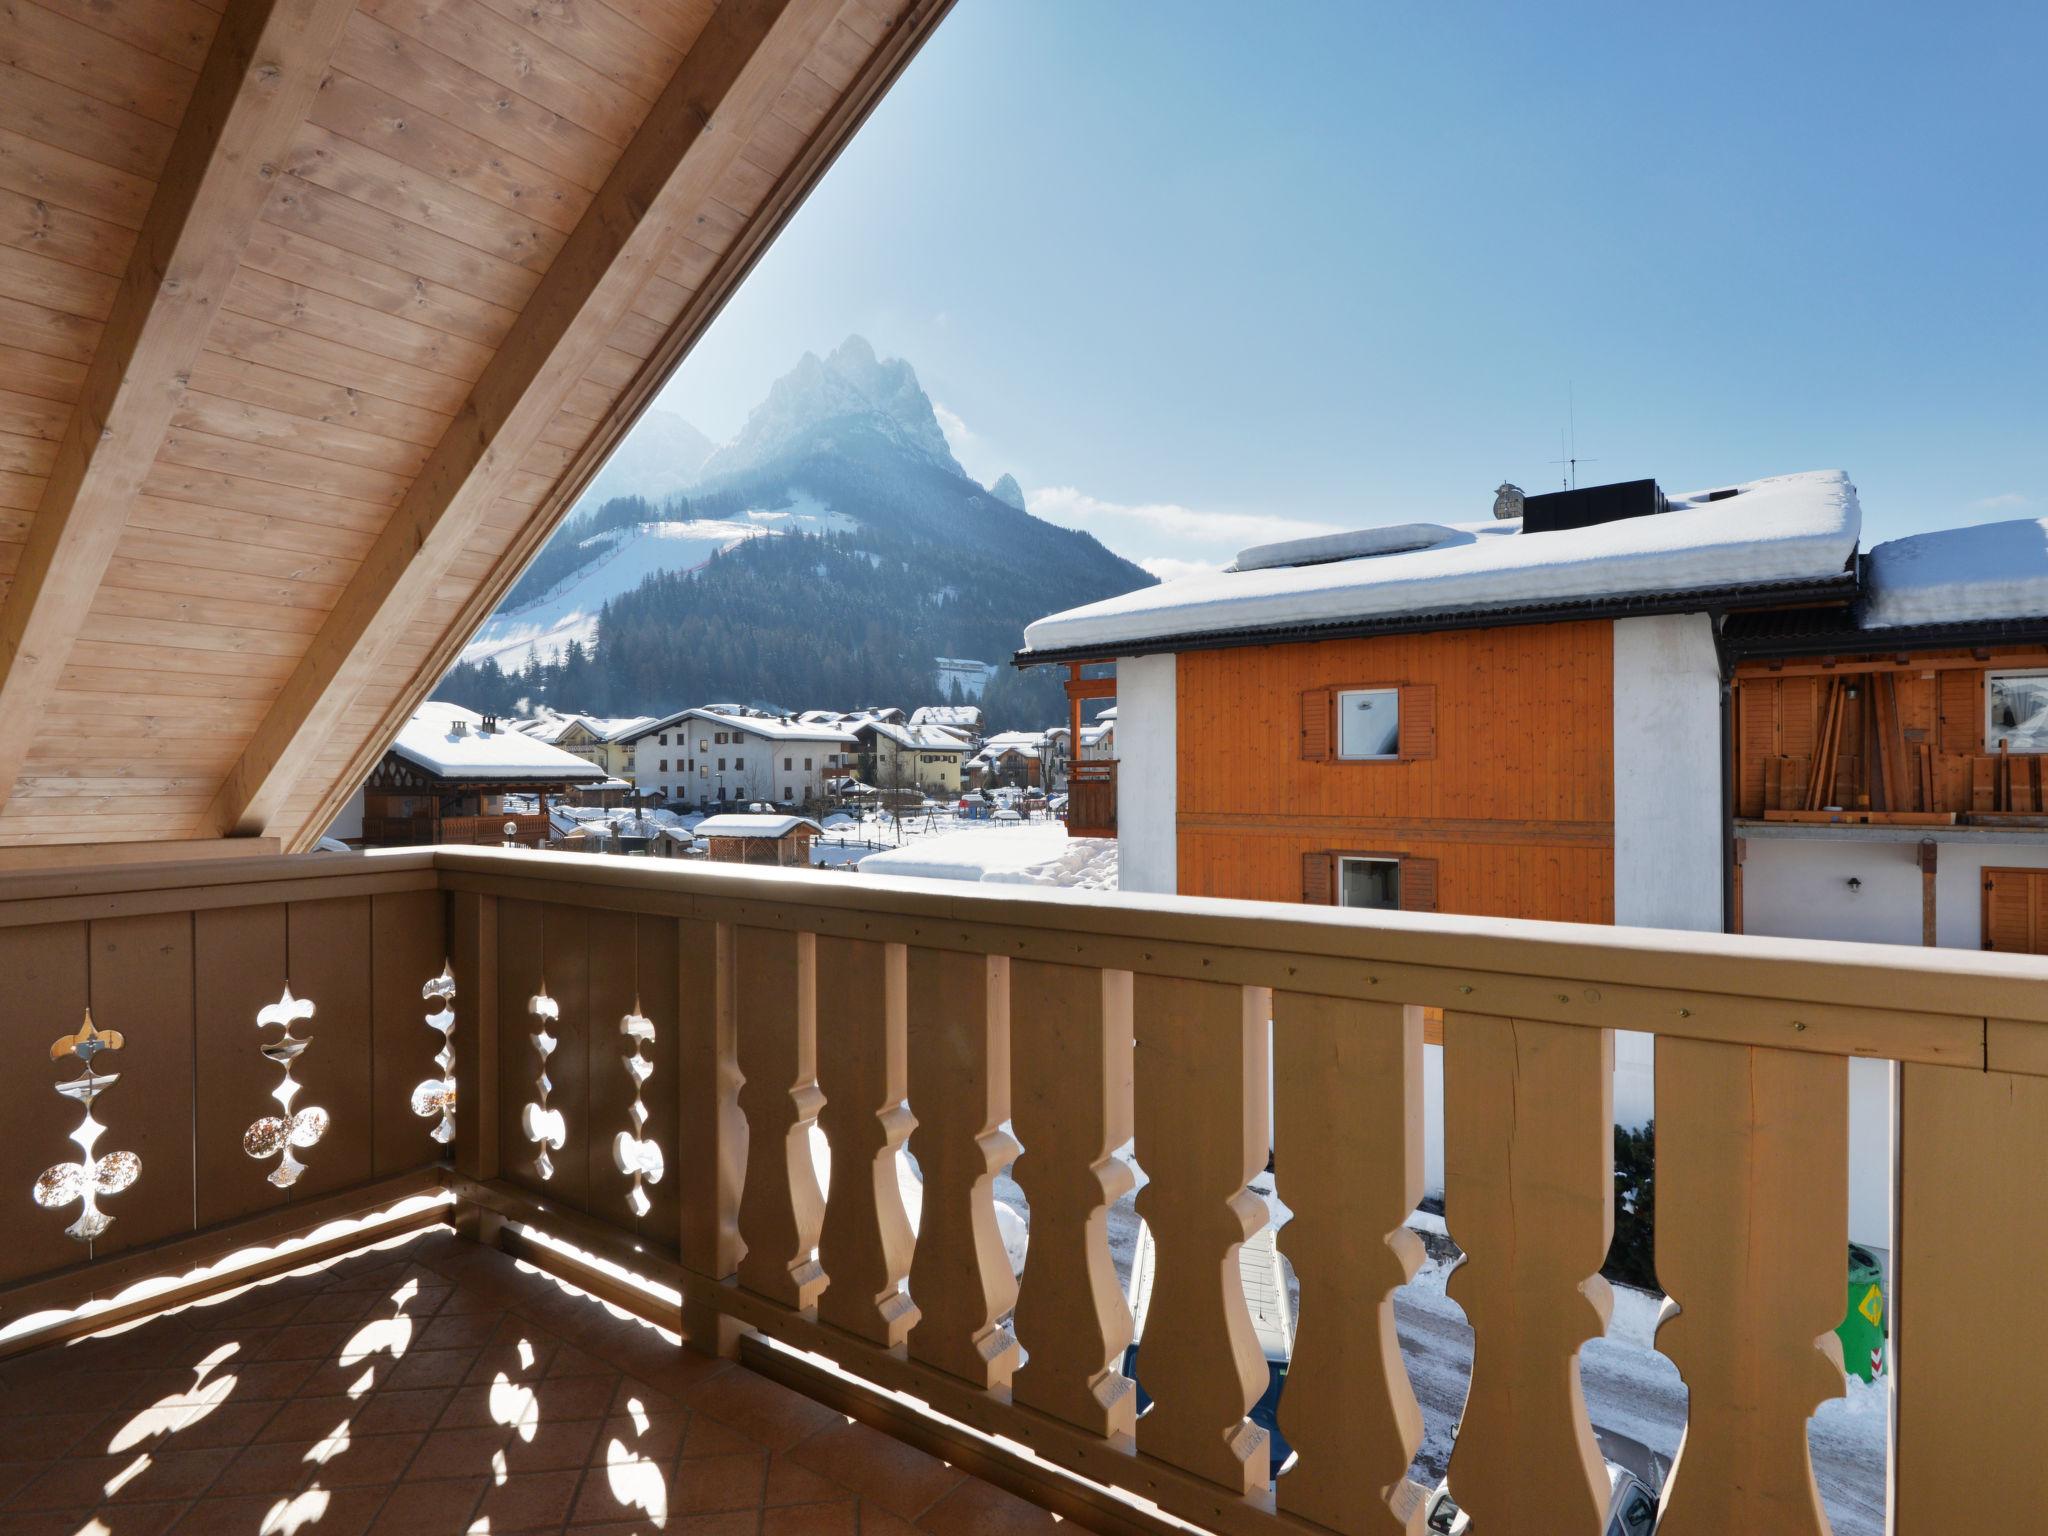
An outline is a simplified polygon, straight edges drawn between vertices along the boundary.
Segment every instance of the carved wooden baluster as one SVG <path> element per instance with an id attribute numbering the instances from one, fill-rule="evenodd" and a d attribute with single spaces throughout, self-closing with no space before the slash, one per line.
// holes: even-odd
<path id="1" fill-rule="evenodd" d="M 1154 1403 L 1136 1433 L 1140 1451 L 1242 1493 L 1264 1486 L 1269 1478 L 1269 1437 L 1245 1416 L 1267 1384 L 1268 1372 L 1243 1292 L 1237 1249 L 1268 1221 L 1266 1203 L 1246 1186 L 1268 1157 L 1267 1066 L 1270 993 L 1263 989 L 1140 975 L 1135 982 L 1136 1153 L 1150 1181 L 1138 1196 L 1138 1209 L 1152 1231 L 1157 1266 L 1137 1371 Z"/>
<path id="2" fill-rule="evenodd" d="M 1833 1331 L 1843 1318 L 1846 1292 L 1848 1063 L 1845 1058 L 1666 1037 L 1656 1042 L 1656 1267 L 1660 1282 L 1681 1311 L 1662 1324 L 1658 1347 L 1676 1364 L 1689 1390 L 1688 1426 L 1664 1496 L 1660 1536 L 1766 1530 L 1776 1536 L 1823 1536 L 1830 1529 L 1811 1473 L 1806 1421 L 1822 1401 L 1843 1391 L 1839 1343 Z"/>
<path id="3" fill-rule="evenodd" d="M 739 1222 L 746 1249 L 737 1270 L 741 1285 L 799 1310 L 815 1303 L 827 1280 L 815 1254 L 824 1212 L 808 1135 L 822 1101 L 816 1078 L 815 939 L 813 935 L 739 926 L 735 931 L 735 998 L 738 1062 L 742 1080 L 738 1099 L 748 1127 L 748 1148 Z"/>
<path id="4" fill-rule="evenodd" d="M 1107 1209 L 1133 1185 L 1133 1170 L 1115 1153 L 1132 1135 L 1133 1034 L 1131 973 L 1020 961 L 1012 963 L 1010 992 L 1015 1126 L 1025 1149 L 1016 1168 L 1031 1211 L 1031 1247 L 1017 1308 L 1017 1332 L 1030 1357 L 1014 1381 L 1014 1400 L 1100 1436 L 1128 1435 L 1135 1424 L 1135 1389 L 1120 1369 L 1133 1324 L 1107 1245 Z"/>
<path id="5" fill-rule="evenodd" d="M 1580 1345 L 1603 1332 L 1612 1298 L 1600 1271 L 1612 1234 L 1612 1031 L 1447 1011 L 1444 1027 L 1447 1215 L 1451 1234 L 1468 1255 L 1449 1283 L 1475 1331 L 1474 1371 L 1450 1463 L 1451 1493 L 1487 1536 L 1599 1536 L 1609 1501 L 1609 1483 L 1585 1410 L 1578 1363 Z"/>
<path id="6" fill-rule="evenodd" d="M 2048 1420 L 2048 1370 L 2038 1338 L 2041 1279 L 2048 1262 L 2048 1077 L 1908 1063 L 1901 1066 L 1896 1336 L 1908 1357 L 1897 1379 L 1894 1530 L 1908 1535 L 1957 1529 L 1959 1468 L 1974 1486 L 1995 1490 L 1995 1504 L 2037 1520 L 2048 1504 L 2048 1457 L 2042 1454 L 2041 1425 Z M 2041 1027 L 1990 1020 L 1993 1061 L 2004 1047 L 2037 1054 Z"/>
<path id="7" fill-rule="evenodd" d="M 682 1264 L 702 1277 L 720 1281 L 734 1276 L 745 1249 L 737 1225 L 747 1155 L 747 1125 L 738 1105 L 739 1075 L 732 977 L 734 931 L 730 925 L 688 919 L 677 922 L 678 1072 L 677 1177 L 680 1212 L 679 1251 Z M 737 1351 L 738 1323 L 716 1308 L 686 1296 L 683 1307 L 684 1338 L 694 1351 L 729 1356 Z"/>
<path id="8" fill-rule="evenodd" d="M 905 1289 L 914 1244 L 898 1174 L 898 1151 L 916 1124 L 906 1104 L 906 954 L 903 946 L 821 936 L 816 942 L 819 992 L 831 1000 L 831 1020 L 818 1039 L 818 1073 L 825 1104 L 818 1118 L 832 1149 L 832 1172 L 819 1256 L 830 1283 L 820 1300 L 819 1319 L 885 1347 L 900 1344 L 920 1315 Z"/>
<path id="9" fill-rule="evenodd" d="M 1009 962 L 1004 958 L 912 948 L 907 961 L 908 1069 L 911 1108 L 918 1121 L 910 1145 L 923 1177 L 922 1208 L 910 1282 L 922 1318 L 908 1338 L 911 1357 L 987 1388 L 1007 1383 L 1018 1359 L 1017 1340 L 996 1321 L 1014 1305 L 1017 1285 L 994 1218 L 993 1175 L 1017 1155 L 1017 1142 L 1000 1128 L 1010 1113 Z"/>
<path id="10" fill-rule="evenodd" d="M 1280 992 L 1274 997 L 1275 1169 L 1278 1193 L 1294 1213 L 1279 1239 L 1302 1287 L 1295 1351 L 1281 1405 L 1282 1427 L 1300 1460 L 1276 1485 L 1280 1508 L 1343 1533 L 1419 1531 L 1423 1510 L 1404 1482 L 1424 1429 L 1395 1330 L 1393 1291 L 1413 1277 L 1423 1257 L 1420 1240 L 1404 1223 L 1423 1195 L 1422 1009 Z"/>

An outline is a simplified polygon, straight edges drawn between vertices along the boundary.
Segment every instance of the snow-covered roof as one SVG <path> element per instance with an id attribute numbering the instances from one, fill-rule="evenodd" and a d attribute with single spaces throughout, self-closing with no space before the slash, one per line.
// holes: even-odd
<path id="1" fill-rule="evenodd" d="M 859 860 L 860 871 L 867 874 L 1095 889 L 1116 889 L 1117 845 L 1113 839 L 1071 839 L 1058 823 L 1036 823 L 999 827 L 965 829 L 917 839 L 902 847 L 869 854 Z"/>
<path id="2" fill-rule="evenodd" d="M 422 703 L 394 740 L 391 751 L 438 777 L 459 782 L 556 783 L 587 783 L 607 778 L 605 769 L 528 735 L 503 729 L 486 734 L 480 730 L 481 714 L 440 700 Z"/>
<path id="3" fill-rule="evenodd" d="M 635 740 L 671 728 L 683 720 L 693 718 L 705 720 L 722 729 L 736 729 L 772 740 L 803 740 L 849 745 L 855 741 L 851 732 L 834 725 L 805 723 L 802 719 L 731 713 L 708 706 L 680 711 L 667 716 L 651 719 L 635 733 Z"/>
<path id="4" fill-rule="evenodd" d="M 696 836 L 780 839 L 799 827 L 808 827 L 815 833 L 824 830 L 814 821 L 803 816 L 750 813 L 727 813 L 710 816 L 698 823 L 695 829 Z"/>
<path id="5" fill-rule="evenodd" d="M 938 725 L 902 725 L 880 720 L 871 720 L 862 723 L 859 729 L 870 729 L 894 741 L 901 747 L 914 750 L 936 752 L 964 752 L 972 745 L 952 730 Z"/>
<path id="6" fill-rule="evenodd" d="M 956 728 L 978 729 L 983 719 L 983 713 L 979 706 L 966 705 L 923 706 L 915 710 L 910 717 L 911 726 L 932 725 Z"/>
<path id="7" fill-rule="evenodd" d="M 2048 617 L 2048 519 L 2021 519 L 1917 534 L 1877 545 L 1870 551 L 1866 566 L 1866 597 L 1859 613 L 1860 626 L 1867 629 Z"/>
<path id="8" fill-rule="evenodd" d="M 1430 547 L 1188 577 L 1042 618 L 1026 629 L 1026 654 L 1142 645 L 1152 648 L 1181 637 L 1344 626 L 1349 623 L 1483 614 L 1616 600 L 1798 587 L 1845 579 L 1860 538 L 1860 509 L 1854 485 L 1838 470 L 1780 476 L 1671 498 L 1669 512 L 1523 536 L 1519 519 L 1447 526 L 1448 539 Z"/>
<path id="9" fill-rule="evenodd" d="M 607 742 L 624 739 L 637 733 L 655 719 L 651 716 L 619 717 L 601 717 L 544 710 L 533 720 L 514 723 L 511 728 L 536 740 L 555 743 L 573 727 L 580 725 L 597 740 Z"/>

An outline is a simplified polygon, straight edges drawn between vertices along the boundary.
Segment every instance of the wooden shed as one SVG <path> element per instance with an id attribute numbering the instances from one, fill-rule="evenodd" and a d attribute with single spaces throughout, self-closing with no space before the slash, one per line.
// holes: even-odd
<path id="1" fill-rule="evenodd" d="M 714 861 L 808 867 L 810 841 L 823 830 L 818 823 L 802 816 L 760 813 L 733 813 L 710 816 L 697 825 L 695 834 L 707 840 L 709 856 Z"/>

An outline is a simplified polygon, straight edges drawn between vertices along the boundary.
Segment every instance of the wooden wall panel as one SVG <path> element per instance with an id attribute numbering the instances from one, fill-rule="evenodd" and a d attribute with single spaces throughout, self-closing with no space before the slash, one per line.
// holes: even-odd
<path id="1" fill-rule="evenodd" d="M 99 1119 L 108 1126 L 100 1151 L 132 1150 L 142 1159 L 142 1175 L 135 1187 L 105 1205 L 118 1219 L 94 1247 L 95 1256 L 185 1233 L 194 1225 L 193 1110 L 195 1088 L 193 919 L 186 913 L 171 913 L 96 921 L 91 928 L 91 989 L 97 1024 L 124 1031 L 124 1048 L 104 1058 L 108 1068 L 122 1072 L 124 1081 L 100 1100 Z"/>
<path id="2" fill-rule="evenodd" d="M 440 1159 L 445 1149 L 429 1135 L 439 1119 L 414 1116 L 409 1101 L 414 1085 L 440 1075 L 433 1059 L 441 1044 L 441 1034 L 423 1022 L 431 1011 L 421 992 L 451 958 L 445 928 L 446 898 L 438 892 L 406 892 L 371 897 L 372 993 L 369 1025 L 372 1054 L 372 1171 L 380 1177 Z M 475 996 L 457 992 L 453 1041 L 458 1061 L 476 1050 L 479 1033 Z M 458 1126 L 465 1107 L 458 1092 Z"/>
<path id="3" fill-rule="evenodd" d="M 370 972 L 372 952 L 369 897 L 290 904 L 288 915 L 288 974 L 294 995 L 313 1000 L 317 1010 L 312 1020 L 295 1031 L 312 1042 L 294 1065 L 294 1076 L 302 1085 L 293 1107 L 316 1105 L 327 1109 L 331 1121 L 320 1143 L 298 1155 L 306 1170 L 291 1192 L 301 1199 L 367 1181 L 373 1166 L 374 1120 L 378 1113 L 404 1114 L 403 1100 L 379 1107 L 373 1094 L 373 1046 Z"/>
<path id="4" fill-rule="evenodd" d="M 631 1179 L 618 1172 L 613 1155 L 613 1139 L 619 1131 L 631 1129 L 629 1109 L 635 1094 L 623 1063 L 631 1050 L 619 1030 L 622 1019 L 633 1011 L 637 998 L 637 919 L 630 913 L 591 912 L 588 925 L 588 1024 L 584 1062 L 587 1102 L 588 1134 L 585 1145 L 586 1193 L 583 1209 L 596 1218 L 620 1226 L 636 1226 L 636 1220 L 625 1202 Z M 657 1037 L 666 1021 L 656 1020 Z"/>
<path id="5" fill-rule="evenodd" d="M 243 1133 L 258 1119 L 278 1112 L 272 1093 L 280 1078 L 279 1069 L 258 1053 L 260 1045 L 276 1031 L 256 1027 L 257 1012 L 279 998 L 287 980 L 285 910 L 283 906 L 225 908 L 194 913 L 195 1016 L 198 1100 L 193 1122 L 196 1136 L 197 1225 L 205 1226 L 281 1204 L 289 1197 L 267 1181 L 277 1159 L 258 1161 L 243 1151 Z M 318 1016 L 298 1033 L 315 1041 L 301 1061 L 319 1051 L 322 1027 Z M 294 1102 L 299 1109 L 322 1101 L 303 1089 Z M 315 1147 L 301 1159 L 316 1167 L 323 1148 Z M 294 1074 L 303 1084 L 308 1076 L 302 1069 Z"/>
<path id="6" fill-rule="evenodd" d="M 1612 921 L 1612 639 L 1608 622 L 1590 621 L 1183 653 L 1178 669 L 1180 885 L 1184 893 L 1299 901 L 1301 853 L 1321 849 L 1409 854 L 1440 859 L 1439 911 L 1590 921 Z M 1381 685 L 1434 686 L 1437 700 L 1437 750 L 1432 757 L 1392 762 L 1306 761 L 1299 750 L 1301 694 L 1310 689 Z"/>
<path id="7" fill-rule="evenodd" d="M 47 1211 L 30 1204 L 33 1182 L 48 1166 L 78 1160 L 78 1147 L 68 1138 L 82 1117 L 78 1104 L 55 1093 L 54 1084 L 79 1075 L 76 1063 L 54 1064 L 47 1055 L 51 1042 L 80 1028 L 88 1001 L 87 934 L 84 922 L 0 930 L 0 973 L 8 977 L 6 1004 L 9 1068 L 0 1078 L 0 1105 L 9 1134 L 0 1138 L 0 1195 L 15 1213 L 0 1260 L 0 1280 L 13 1280 L 84 1260 L 86 1248 L 63 1233 L 79 1212 L 77 1205 Z M 123 1070 L 125 1080 L 101 1096 L 96 1117 L 111 1128 L 100 1140 L 98 1151 L 139 1150 L 120 1138 L 127 1122 L 114 1095 L 133 1101 L 147 1097 L 147 1085 L 127 1076 L 126 1047 L 103 1058 L 103 1071 Z M 150 1198 L 145 1183 L 106 1200 L 104 1208 L 117 1219 L 111 1237 L 137 1200 Z M 137 1018 L 132 1026 L 140 1033 L 152 1027 L 149 1019 Z M 96 1021 L 107 1027 L 123 1027 L 110 1018 Z"/>
<path id="8" fill-rule="evenodd" d="M 645 1186 L 650 1205 L 648 1216 L 638 1221 L 639 1232 L 669 1255 L 676 1252 L 681 1221 L 679 1128 L 681 1036 L 677 928 L 673 920 L 651 916 L 638 917 L 636 961 L 639 1009 L 655 1023 L 655 1039 L 644 1051 L 655 1067 L 642 1095 L 648 1114 L 644 1135 L 661 1147 L 666 1170 L 659 1183 Z"/>
<path id="9" fill-rule="evenodd" d="M 586 1149 L 593 1134 L 590 1117 L 590 1041 L 592 1030 L 589 945 L 590 915 L 583 909 L 547 904 L 541 910 L 540 945 L 548 994 L 560 1005 L 560 1021 L 554 1032 L 560 1042 L 549 1060 L 550 1104 L 565 1116 L 567 1139 L 564 1148 L 554 1154 L 555 1173 L 549 1185 L 556 1197 L 579 1208 L 588 1209 L 591 1185 Z"/>
<path id="10" fill-rule="evenodd" d="M 535 1099 L 535 1080 L 541 1065 L 531 1042 L 536 1026 L 527 1006 L 542 982 L 541 907 L 533 902 L 502 900 L 498 907 L 498 1027 L 499 1159 L 502 1176 L 538 1191 L 552 1191 L 551 1181 L 541 1180 L 535 1172 L 535 1146 L 528 1139 L 522 1124 L 523 1108 Z"/>

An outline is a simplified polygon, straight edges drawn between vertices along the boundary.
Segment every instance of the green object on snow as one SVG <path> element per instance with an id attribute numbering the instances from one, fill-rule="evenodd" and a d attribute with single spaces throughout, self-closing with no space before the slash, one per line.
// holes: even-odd
<path id="1" fill-rule="evenodd" d="M 1845 1368 L 1868 1383 L 1884 1371 L 1888 1330 L 1882 1268 L 1874 1254 L 1859 1245 L 1850 1244 L 1848 1258 L 1847 1312 L 1836 1332 L 1841 1342 Z"/>

